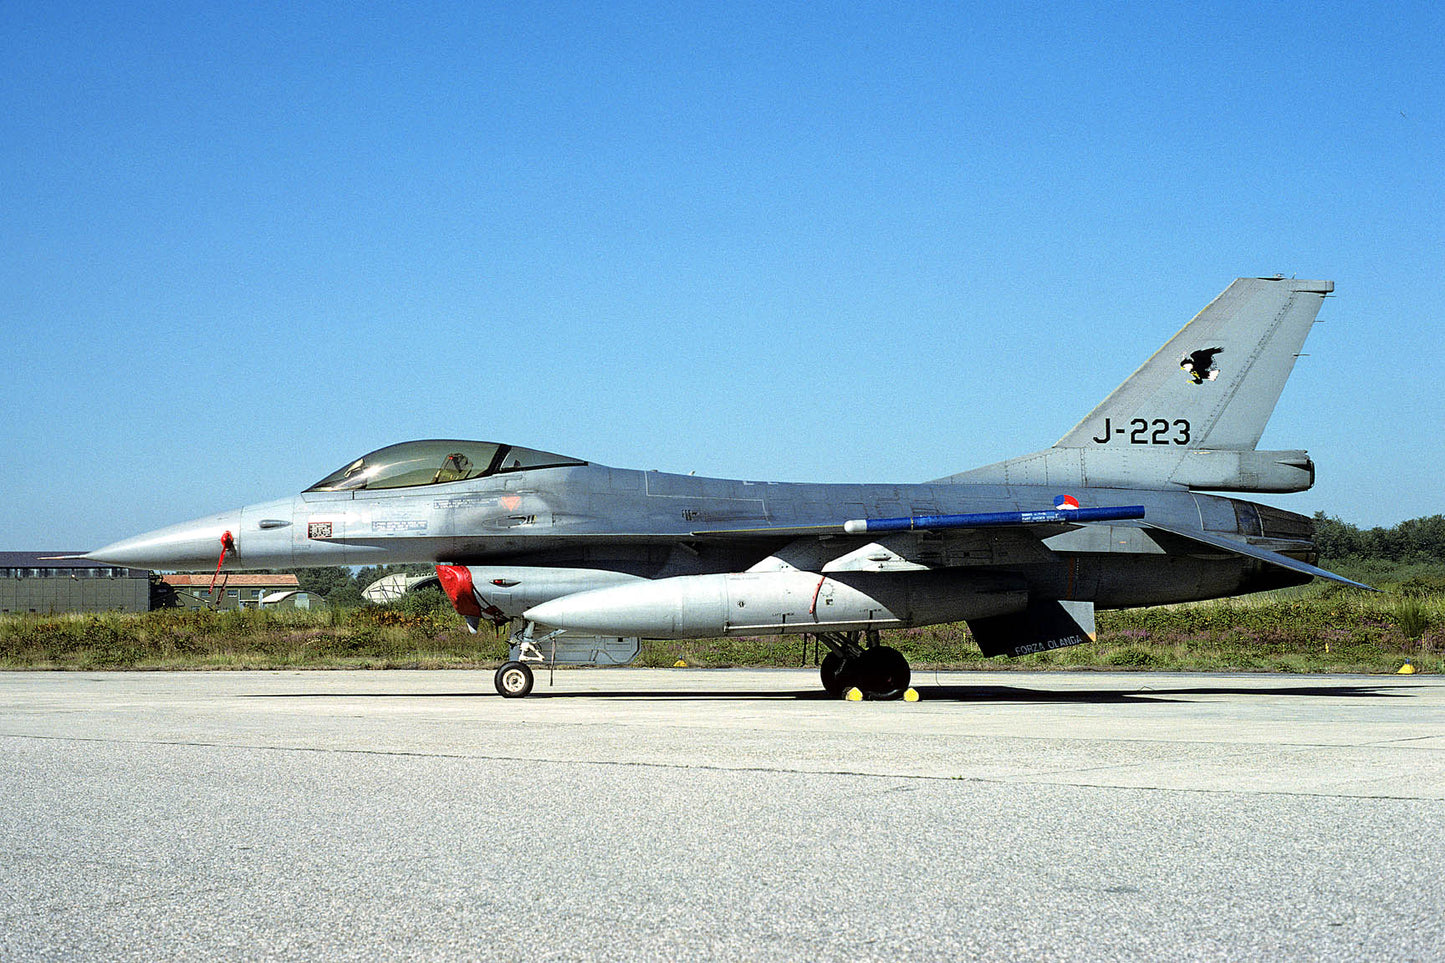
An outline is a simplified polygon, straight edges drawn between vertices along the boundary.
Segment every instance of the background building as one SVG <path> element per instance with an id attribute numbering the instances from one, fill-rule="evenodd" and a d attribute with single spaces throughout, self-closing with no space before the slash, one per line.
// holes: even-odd
<path id="1" fill-rule="evenodd" d="M 167 574 L 160 576 L 161 583 L 169 589 L 163 607 L 206 608 L 222 610 L 259 607 L 310 608 L 313 601 L 321 601 L 301 591 L 296 574 L 232 574 L 223 572 L 218 579 L 211 574 Z M 219 593 L 211 591 L 213 577 Z"/>
<path id="2" fill-rule="evenodd" d="M 0 552 L 0 613 L 27 613 L 48 614 L 109 611 L 144 612 L 151 607 L 151 574 L 145 570 L 113 567 L 81 559 L 58 559 L 54 557 L 73 553 L 49 551 L 45 552 Z"/>

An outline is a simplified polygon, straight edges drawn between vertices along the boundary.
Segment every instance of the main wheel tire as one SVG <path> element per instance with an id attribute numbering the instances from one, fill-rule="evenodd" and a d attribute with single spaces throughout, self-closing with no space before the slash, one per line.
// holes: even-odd
<path id="1" fill-rule="evenodd" d="M 852 674 L 849 670 L 849 661 L 836 652 L 830 652 L 823 658 L 820 668 L 820 675 L 823 687 L 832 698 L 840 698 L 852 683 L 848 681 Z"/>
<path id="2" fill-rule="evenodd" d="M 506 698 L 522 698 L 529 694 L 533 687 L 534 677 L 531 668 L 523 662 L 512 661 L 506 663 L 497 670 L 494 680 L 498 693 Z"/>
<path id="3" fill-rule="evenodd" d="M 910 668 L 906 659 L 898 650 L 884 645 L 867 650 L 858 660 L 853 684 L 859 687 L 866 698 L 876 700 L 891 700 L 901 698 L 908 688 L 911 676 Z"/>

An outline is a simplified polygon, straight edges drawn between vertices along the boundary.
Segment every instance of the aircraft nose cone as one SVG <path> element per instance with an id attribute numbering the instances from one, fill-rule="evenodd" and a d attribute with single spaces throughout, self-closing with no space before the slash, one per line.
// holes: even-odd
<path id="1" fill-rule="evenodd" d="M 240 518 L 239 513 L 230 513 L 172 526 L 122 540 L 86 554 L 88 559 L 114 565 L 153 570 L 180 570 L 214 568 L 220 556 L 222 534 L 237 529 Z"/>

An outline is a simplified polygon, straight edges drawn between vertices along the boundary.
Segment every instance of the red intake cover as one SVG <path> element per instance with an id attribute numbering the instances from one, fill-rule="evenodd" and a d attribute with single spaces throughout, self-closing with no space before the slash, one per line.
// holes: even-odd
<path id="1" fill-rule="evenodd" d="M 437 565 L 436 570 L 441 586 L 453 604 L 458 613 L 465 617 L 481 618 L 483 614 L 476 597 L 471 574 L 465 566 L 451 565 Z"/>

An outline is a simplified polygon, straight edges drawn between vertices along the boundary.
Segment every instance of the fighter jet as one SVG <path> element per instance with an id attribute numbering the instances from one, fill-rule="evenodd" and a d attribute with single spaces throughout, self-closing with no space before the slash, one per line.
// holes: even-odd
<path id="1" fill-rule="evenodd" d="M 1257 592 L 1324 578 L 1360 585 L 1317 567 L 1311 518 L 1218 493 L 1289 493 L 1311 487 L 1316 468 L 1305 450 L 1264 451 L 1255 448 L 1332 282 L 1274 278 L 1238 278 L 1051 448 L 919 484 L 821 484 L 754 482 L 614 468 L 579 458 L 492 441 L 427 440 L 391 445 L 354 459 L 299 494 L 184 523 L 114 543 L 85 557 L 114 565 L 165 570 L 231 570 L 427 562 L 468 626 L 510 626 L 510 659 L 496 674 L 497 690 L 510 698 L 531 692 L 536 665 L 630 661 L 639 641 L 804 633 L 827 648 L 820 672 L 826 691 L 892 699 L 906 692 L 910 674 L 905 656 L 880 642 L 880 630 L 964 621 L 986 656 L 1018 656 L 1091 641 L 1095 609 L 1158 605 Z M 1181 358 L 1194 359 L 1191 377 L 1180 377 Z"/>

